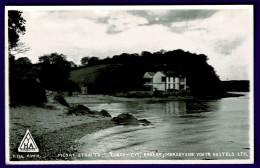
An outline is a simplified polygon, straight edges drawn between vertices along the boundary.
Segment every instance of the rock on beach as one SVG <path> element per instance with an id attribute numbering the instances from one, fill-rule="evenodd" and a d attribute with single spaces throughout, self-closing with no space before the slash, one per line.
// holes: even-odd
<path id="1" fill-rule="evenodd" d="M 106 110 L 102 110 L 99 112 L 95 110 L 91 110 L 87 107 L 83 105 L 75 105 L 77 106 L 73 106 L 69 108 L 67 114 L 70 115 L 75 114 L 76 116 L 85 115 L 98 115 L 106 117 L 111 117 L 111 116 Z"/>
<path id="2" fill-rule="evenodd" d="M 125 113 L 118 115 L 119 116 L 113 118 L 112 121 L 113 121 L 118 125 L 148 125 L 151 123 L 145 119 L 139 120 L 133 116 L 127 113 Z"/>

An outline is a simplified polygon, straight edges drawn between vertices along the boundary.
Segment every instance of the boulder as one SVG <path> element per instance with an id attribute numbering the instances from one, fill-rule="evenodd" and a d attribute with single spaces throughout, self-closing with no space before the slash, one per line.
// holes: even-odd
<path id="1" fill-rule="evenodd" d="M 92 115 L 90 116 L 97 115 L 107 117 L 111 117 L 111 115 L 105 110 L 100 111 L 100 112 L 95 110 L 91 110 L 87 107 L 83 105 L 78 105 L 70 107 L 67 113 L 67 114 L 71 115 L 72 114 L 78 115 L 76 116 L 83 115 Z"/>
<path id="2" fill-rule="evenodd" d="M 83 105 L 75 105 L 77 106 L 70 107 L 68 111 L 68 114 L 82 115 L 93 114 L 93 112 L 87 107 Z"/>
<path id="3" fill-rule="evenodd" d="M 142 119 L 138 121 L 143 125 L 150 125 L 151 123 L 151 122 L 145 119 Z"/>
<path id="4" fill-rule="evenodd" d="M 100 113 L 101 115 L 107 117 L 111 117 L 111 115 L 105 110 L 101 110 Z"/>
<path id="5" fill-rule="evenodd" d="M 67 107 L 71 107 L 70 106 L 67 102 L 62 95 L 63 94 L 59 94 L 55 96 L 54 99 L 55 100 L 59 103 Z"/>
<path id="6" fill-rule="evenodd" d="M 95 115 L 101 115 L 100 112 L 99 112 L 95 110 L 93 110 L 93 112 L 92 110 L 90 114 Z"/>
<path id="7" fill-rule="evenodd" d="M 112 121 L 114 121 L 116 124 L 121 125 L 149 125 L 150 123 L 150 122 L 144 119 L 143 120 L 139 120 L 131 115 L 127 113 L 125 113 L 118 115 L 119 116 L 113 118 Z"/>

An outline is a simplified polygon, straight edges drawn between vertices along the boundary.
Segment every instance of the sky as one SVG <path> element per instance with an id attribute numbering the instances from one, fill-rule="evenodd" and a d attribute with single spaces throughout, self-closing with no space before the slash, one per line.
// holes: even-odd
<path id="1" fill-rule="evenodd" d="M 35 10 L 23 9 L 23 16 L 26 21 L 26 33 L 19 39 L 32 49 L 24 54 L 16 54 L 16 58 L 23 57 L 27 57 L 34 63 L 38 62 L 38 57 L 47 54 L 55 52 L 65 54 L 68 60 L 80 65 L 80 59 L 85 56 L 95 56 L 101 58 L 111 57 L 123 53 L 140 53 L 143 51 L 155 52 L 163 49 L 167 51 L 179 49 L 193 53 L 208 55 L 208 63 L 214 67 L 221 80 L 246 80 L 250 78 L 253 56 L 253 18 L 251 12 L 246 8 L 237 9 L 225 8 L 209 9 L 205 8 L 201 9 L 158 9 L 129 9 L 119 8 L 112 10 L 104 8 L 100 9 L 93 8 L 84 10 Z"/>

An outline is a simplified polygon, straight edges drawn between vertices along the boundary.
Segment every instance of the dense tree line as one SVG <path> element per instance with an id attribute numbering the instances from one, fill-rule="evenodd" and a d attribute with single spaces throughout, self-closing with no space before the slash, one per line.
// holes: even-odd
<path id="1" fill-rule="evenodd" d="M 111 58 L 107 57 L 107 58 L 98 60 L 94 62 L 89 62 L 85 67 L 95 66 L 96 65 L 113 64 L 122 65 L 116 69 L 107 70 L 103 73 L 97 77 L 96 83 L 91 85 L 90 88 L 93 88 L 94 93 L 99 92 L 104 92 L 102 93 L 121 91 L 134 90 L 138 90 L 142 89 L 143 83 L 142 77 L 145 72 L 150 71 L 156 72 L 157 71 L 174 71 L 184 75 L 187 79 L 187 84 L 195 95 L 214 95 L 223 93 L 220 80 L 213 67 L 207 63 L 208 59 L 206 55 L 187 52 L 180 49 L 176 50 L 170 51 L 161 50 L 157 52 L 152 53 L 144 50 L 141 54 L 133 54 L 123 53 L 119 55 L 116 55 Z"/>
<path id="2" fill-rule="evenodd" d="M 76 84 L 69 80 L 69 72 L 71 69 L 71 62 L 67 61 L 66 56 L 62 54 L 54 53 L 50 53 L 52 54 L 44 55 L 39 57 L 39 63 L 33 65 L 30 60 L 26 57 L 22 57 L 17 59 L 13 56 L 9 56 L 9 81 L 11 104 L 18 104 L 39 105 L 46 101 L 45 90 L 49 90 L 56 91 L 60 92 L 67 91 L 71 94 L 73 90 L 74 91 L 79 89 Z"/>
<path id="3" fill-rule="evenodd" d="M 8 35 L 9 77 L 9 88 L 10 104 L 13 105 L 25 104 L 28 105 L 40 105 L 47 101 L 45 90 L 65 91 L 69 91 L 71 93 L 73 89 L 78 89 L 76 85 L 73 82 L 69 81 L 69 72 L 75 65 L 72 61 L 68 61 L 65 55 L 56 53 L 47 54 L 39 57 L 39 63 L 35 64 L 32 64 L 30 59 L 26 57 L 23 57 L 16 59 L 14 54 L 26 52 L 29 49 L 24 44 L 20 42 L 20 36 L 24 34 L 26 30 L 25 27 L 26 20 L 22 16 L 22 11 L 8 11 Z"/>
<path id="4" fill-rule="evenodd" d="M 39 79 L 39 75 L 36 71 L 32 70 L 33 66 L 33 65 L 30 60 L 26 57 L 19 58 L 15 60 L 15 56 L 10 56 L 9 59 L 9 88 L 10 104 L 13 105 L 25 104 L 28 105 L 40 105 L 45 102 L 47 101 L 44 88 Z"/>
<path id="5" fill-rule="evenodd" d="M 69 77 L 67 76 L 69 75 L 68 73 L 70 69 L 70 64 L 67 60 L 65 55 L 56 53 L 50 53 L 52 54 L 41 56 L 39 57 L 39 61 L 40 69 L 39 73 L 42 83 L 46 89 L 51 90 L 56 90 L 61 91 L 66 89 L 67 87 L 67 81 Z"/>
<path id="6" fill-rule="evenodd" d="M 28 58 L 24 57 L 15 59 L 15 54 L 25 52 L 28 50 L 23 43 L 20 42 L 20 36 L 24 34 L 26 30 L 25 25 L 26 20 L 22 16 L 22 11 L 8 11 L 8 46 L 9 68 L 9 99 L 11 105 L 22 104 L 39 105 L 46 101 L 45 92 L 37 77 L 37 74 L 32 71 L 32 63 Z"/>

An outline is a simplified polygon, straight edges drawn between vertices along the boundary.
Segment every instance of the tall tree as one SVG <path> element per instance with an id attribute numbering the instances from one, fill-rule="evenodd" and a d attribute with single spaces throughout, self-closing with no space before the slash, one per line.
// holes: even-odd
<path id="1" fill-rule="evenodd" d="M 71 64 L 67 59 L 65 55 L 56 53 L 52 53 L 50 54 L 41 56 L 40 58 L 39 56 L 39 62 L 42 63 L 42 69 L 41 67 L 40 77 L 43 84 L 46 89 L 51 90 L 63 91 L 67 89 L 68 89 L 69 71 L 71 67 Z"/>
<path id="2" fill-rule="evenodd" d="M 67 56 L 62 54 L 56 53 L 53 53 L 45 55 L 39 57 L 39 59 L 38 59 L 40 63 L 49 64 L 59 65 L 62 64 L 65 66 L 69 66 L 69 62 L 67 60 Z"/>
<path id="3" fill-rule="evenodd" d="M 90 58 L 91 57 L 82 57 L 81 60 L 81 64 L 83 65 L 87 65 Z"/>
<path id="4" fill-rule="evenodd" d="M 99 62 L 99 58 L 97 57 L 91 57 L 88 61 L 89 66 L 90 65 L 94 65 L 98 63 Z"/>
<path id="5" fill-rule="evenodd" d="M 46 101 L 47 101 L 44 88 L 38 79 L 38 74 L 32 68 L 32 64 L 28 57 L 22 57 L 15 60 L 15 55 L 19 53 L 23 53 L 29 50 L 30 48 L 26 46 L 23 42 L 20 41 L 20 36 L 25 34 L 26 29 L 25 28 L 25 20 L 22 16 L 22 11 L 8 11 L 8 35 L 9 69 L 9 87 L 10 105 L 22 104 L 33 105 L 39 105 Z"/>
<path id="6" fill-rule="evenodd" d="M 30 59 L 26 57 L 22 57 L 18 58 L 15 62 L 16 64 L 21 65 L 31 65 L 32 64 Z"/>
<path id="7" fill-rule="evenodd" d="M 16 47 L 19 40 L 20 35 L 25 33 L 26 29 L 25 28 L 25 20 L 22 16 L 22 12 L 20 11 L 8 11 L 8 36 L 9 48 L 13 48 Z"/>
<path id="8" fill-rule="evenodd" d="M 8 11 L 8 49 L 10 54 L 15 55 L 19 53 L 23 53 L 31 49 L 27 46 L 22 42 L 20 42 L 20 36 L 25 34 L 26 29 L 25 26 L 26 20 L 22 17 L 22 13 L 23 12 L 14 10 L 12 11 Z"/>

